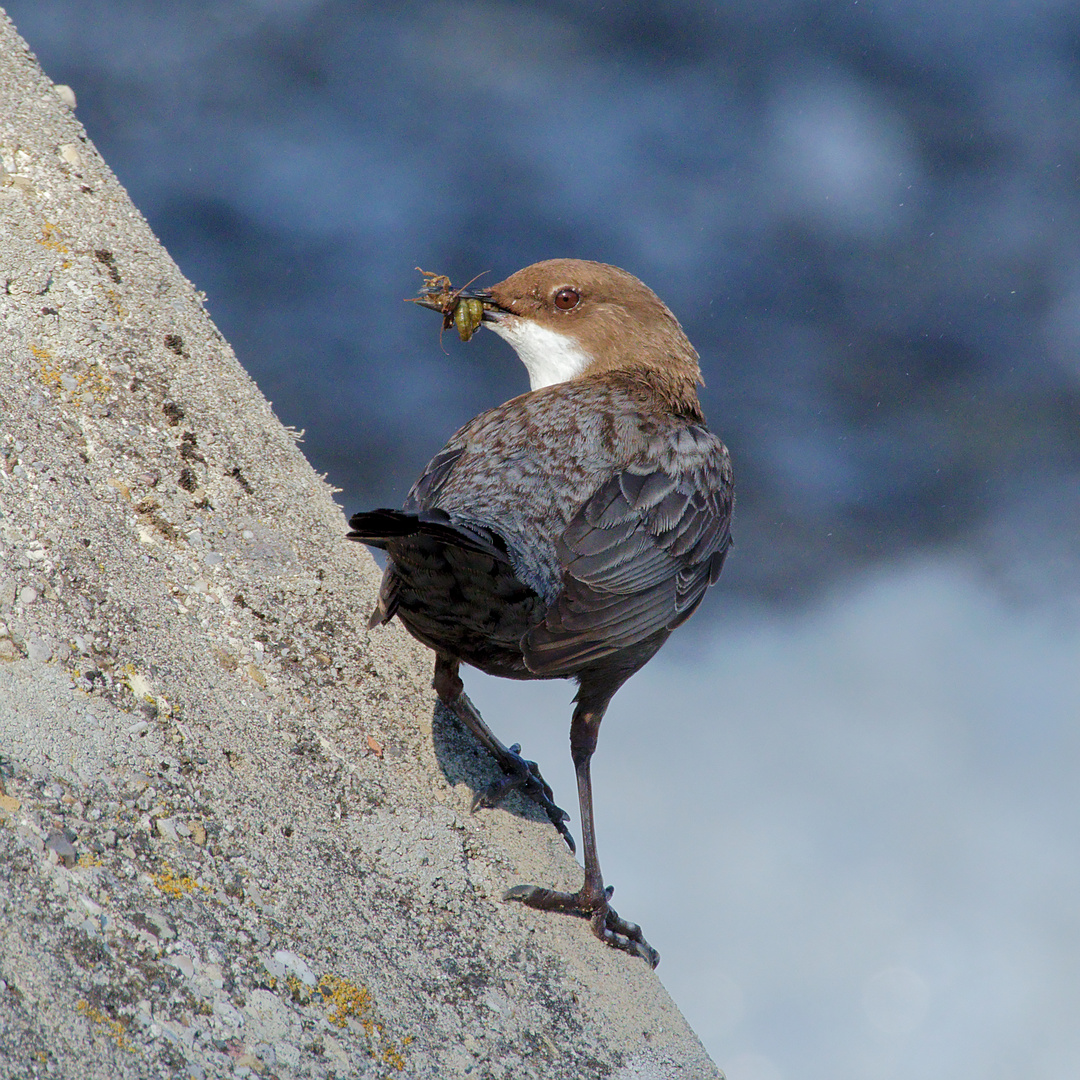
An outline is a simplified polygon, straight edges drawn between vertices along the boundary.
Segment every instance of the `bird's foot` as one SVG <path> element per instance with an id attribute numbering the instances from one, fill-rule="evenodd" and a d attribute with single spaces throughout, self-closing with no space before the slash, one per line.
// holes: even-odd
<path id="1" fill-rule="evenodd" d="M 659 953 L 646 940 L 639 926 L 621 918 L 609 904 L 614 888 L 610 886 L 598 893 L 583 889 L 576 893 L 564 893 L 532 885 L 519 885 L 508 890 L 503 897 L 504 901 L 515 901 L 537 909 L 575 915 L 589 920 L 593 933 L 609 946 L 639 957 L 655 969 L 660 961 Z"/>
<path id="2" fill-rule="evenodd" d="M 556 829 L 563 837 L 572 852 L 576 851 L 575 842 L 566 824 L 570 815 L 554 803 L 552 789 L 543 778 L 535 761 L 528 761 L 522 757 L 520 744 L 515 744 L 504 750 L 504 755 L 497 755 L 497 760 L 506 775 L 493 783 L 485 791 L 477 792 L 472 801 L 471 809 L 474 813 L 479 807 L 492 808 L 498 806 L 510 792 L 516 790 L 539 805 L 545 812 Z"/>

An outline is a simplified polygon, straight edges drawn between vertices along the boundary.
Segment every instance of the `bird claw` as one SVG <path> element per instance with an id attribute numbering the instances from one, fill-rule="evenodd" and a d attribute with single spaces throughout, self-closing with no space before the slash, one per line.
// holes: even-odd
<path id="1" fill-rule="evenodd" d="M 563 837 L 572 852 L 576 852 L 575 842 L 566 825 L 570 818 L 567 812 L 555 804 L 552 789 L 543 778 L 536 762 L 524 759 L 520 754 L 520 744 L 515 744 L 508 748 L 506 757 L 498 760 L 506 775 L 492 783 L 488 788 L 474 795 L 470 808 L 473 813 L 480 807 L 493 808 L 499 805 L 511 791 L 517 790 L 540 806 L 556 829 Z"/>
<path id="2" fill-rule="evenodd" d="M 602 924 L 598 926 L 599 913 L 593 917 L 593 925 L 594 933 L 609 945 L 636 956 L 642 959 L 655 969 L 660 961 L 660 953 L 646 941 L 639 925 L 622 919 L 615 910 L 607 906 L 602 918 Z"/>
<path id="3" fill-rule="evenodd" d="M 592 900 L 581 892 L 572 894 L 560 892 L 533 885 L 524 884 L 512 887 L 503 894 L 503 901 L 513 901 L 541 910 L 571 914 L 588 919 L 594 934 L 609 946 L 638 957 L 655 969 L 660 961 L 660 953 L 647 942 L 639 925 L 623 920 L 609 903 L 614 890 L 610 885 L 605 889 L 599 902 Z"/>

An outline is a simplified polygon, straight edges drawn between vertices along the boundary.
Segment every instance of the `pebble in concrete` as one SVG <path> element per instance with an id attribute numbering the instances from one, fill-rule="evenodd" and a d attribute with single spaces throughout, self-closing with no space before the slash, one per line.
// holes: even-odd
<path id="1" fill-rule="evenodd" d="M 292 974 L 307 986 L 312 987 L 316 986 L 316 979 L 308 963 L 296 954 L 287 950 L 277 950 L 266 963 L 267 970 L 277 977 L 283 979 Z"/>
<path id="2" fill-rule="evenodd" d="M 50 833 L 45 842 L 46 849 L 55 853 L 59 861 L 69 868 L 74 866 L 78 859 L 76 850 L 72 842 L 62 831 L 55 830 Z"/>
<path id="3" fill-rule="evenodd" d="M 35 634 L 31 634 L 27 641 L 27 656 L 29 660 L 36 662 L 47 662 L 52 658 L 53 652 L 52 646 L 44 639 Z"/>

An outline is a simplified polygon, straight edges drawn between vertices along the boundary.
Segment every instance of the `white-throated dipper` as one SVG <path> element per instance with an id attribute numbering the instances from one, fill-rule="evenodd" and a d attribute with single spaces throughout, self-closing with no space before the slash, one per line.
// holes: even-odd
<path id="1" fill-rule="evenodd" d="M 504 896 L 538 909 L 576 914 L 589 919 L 596 936 L 655 965 L 659 958 L 637 926 L 620 918 L 609 903 L 613 889 L 604 887 L 594 836 L 590 763 L 607 705 L 620 686 L 655 654 L 674 628 L 688 619 L 719 575 L 730 544 L 733 484 L 729 454 L 705 423 L 696 388 L 701 379 L 697 354 L 670 309 L 636 277 L 611 265 L 559 258 L 528 266 L 493 287 L 449 293 L 452 304 L 480 301 L 483 323 L 512 345 L 528 371 L 532 390 L 478 416 L 452 437 L 413 486 L 402 510 L 377 510 L 352 516 L 350 538 L 387 551 L 389 558 L 371 627 L 398 616 L 412 635 L 436 652 L 434 686 L 440 699 L 495 757 L 507 777 L 476 797 L 474 804 L 494 805 L 515 787 L 539 803 L 574 849 L 565 821 L 537 767 L 494 736 L 467 697 L 457 671 L 462 661 L 495 675 L 518 679 L 575 678 L 579 685 L 569 734 L 581 812 L 585 878 L 580 891 L 571 894 L 523 884 Z M 423 302 L 451 317 L 456 309 L 430 287 Z"/>

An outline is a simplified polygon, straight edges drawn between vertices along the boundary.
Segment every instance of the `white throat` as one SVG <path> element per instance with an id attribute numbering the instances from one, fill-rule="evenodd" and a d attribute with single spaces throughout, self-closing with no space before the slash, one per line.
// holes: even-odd
<path id="1" fill-rule="evenodd" d="M 511 317 L 501 321 L 484 323 L 511 345 L 528 371 L 531 389 L 535 390 L 571 379 L 585 370 L 593 360 L 572 337 L 550 330 L 527 318 Z"/>

